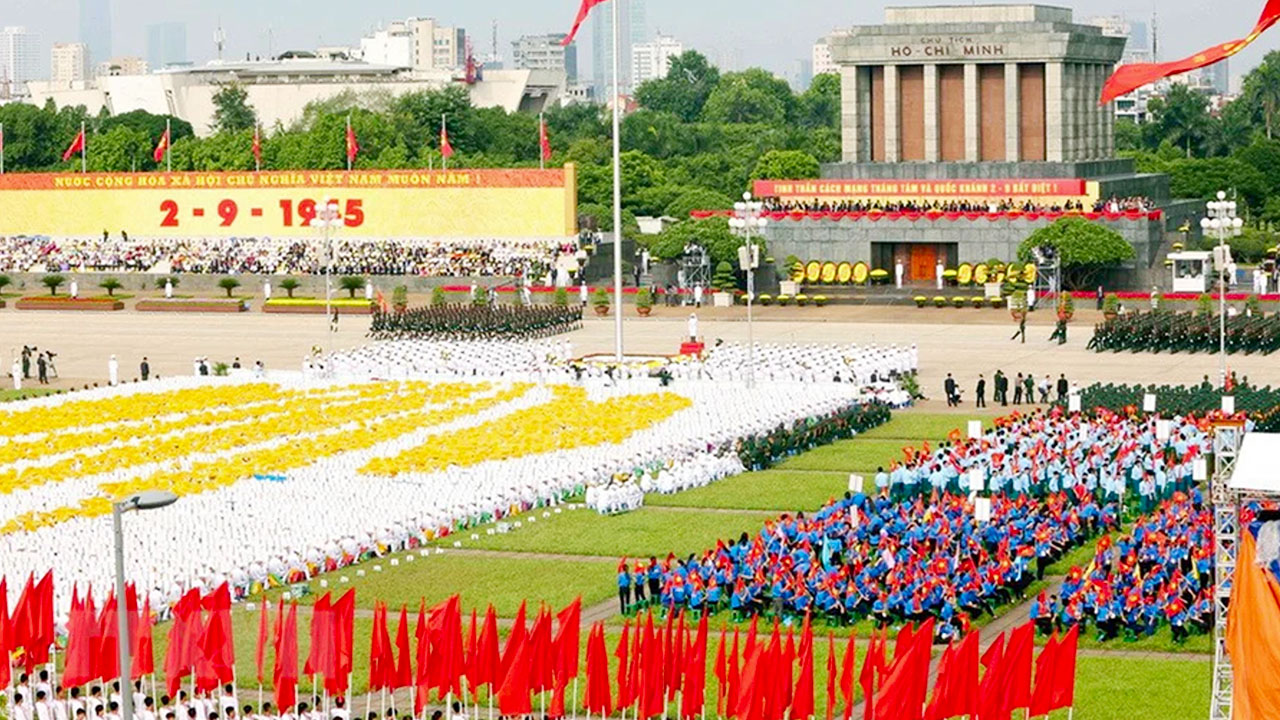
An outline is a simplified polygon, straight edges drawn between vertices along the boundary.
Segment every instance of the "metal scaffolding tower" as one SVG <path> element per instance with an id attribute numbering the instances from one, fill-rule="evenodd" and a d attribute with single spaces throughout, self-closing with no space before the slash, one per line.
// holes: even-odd
<path id="1" fill-rule="evenodd" d="M 1210 714 L 1210 720 L 1232 720 L 1233 678 L 1231 661 L 1226 649 L 1227 612 L 1236 562 L 1239 539 L 1240 495 L 1229 486 L 1244 433 L 1243 421 L 1215 422 L 1213 434 L 1214 468 L 1210 486 L 1210 497 L 1214 518 L 1214 571 L 1215 575 L 1214 604 L 1214 660 Z"/>

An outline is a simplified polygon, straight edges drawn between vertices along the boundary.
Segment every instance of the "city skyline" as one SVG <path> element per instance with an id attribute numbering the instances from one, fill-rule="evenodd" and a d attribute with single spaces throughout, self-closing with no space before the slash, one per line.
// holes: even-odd
<path id="1" fill-rule="evenodd" d="M 382 3 L 350 6 L 331 0 L 316 0 L 306 5 L 297 0 L 280 0 L 267 6 L 237 0 L 211 6 L 191 1 L 119 0 L 13 0 L 0 13 L 0 26 L 23 25 L 39 38 L 39 54 L 47 59 L 53 43 L 86 42 L 93 62 L 104 59 L 102 47 L 106 43 L 110 56 L 147 56 L 147 27 L 161 22 L 187 25 L 187 59 L 200 65 L 215 57 L 214 30 L 220 26 L 227 36 L 224 57 L 264 56 L 287 49 L 312 49 L 319 45 L 358 45 L 361 34 L 397 19 L 411 16 L 434 17 L 443 23 L 465 28 L 475 40 L 475 54 L 482 59 L 489 52 L 490 25 L 498 19 L 500 54 L 519 36 L 567 31 L 578 0 L 558 0 L 550 6 L 495 0 L 482 6 L 388 0 Z M 645 35 L 669 34 L 729 71 L 758 65 L 785 77 L 794 74 L 797 60 L 810 58 L 813 43 L 835 28 L 881 22 L 886 4 L 864 5 L 833 17 L 829 6 L 816 0 L 794 0 L 783 14 L 764 12 L 769 7 L 757 0 L 740 3 L 716 0 L 690 5 L 668 0 L 645 0 Z M 1168 60 L 1187 55 L 1210 44 L 1243 36 L 1255 20 L 1258 7 L 1241 3 L 1227 12 L 1187 0 L 1123 4 L 1085 0 L 1062 4 L 1073 9 L 1077 23 L 1096 15 L 1117 15 L 1146 23 L 1155 11 L 1161 59 Z M 1280 46 L 1280 36 L 1265 35 L 1231 60 L 1232 76 L 1245 75 L 1267 52 Z M 578 77 L 595 79 L 594 23 L 588 23 L 576 42 L 583 48 Z M 80 21 L 82 7 L 92 14 L 103 5 L 111 8 L 109 19 L 86 26 Z M 926 0 L 908 0 L 890 5 L 937 4 Z M 624 75 L 630 53 L 623 52 Z"/>

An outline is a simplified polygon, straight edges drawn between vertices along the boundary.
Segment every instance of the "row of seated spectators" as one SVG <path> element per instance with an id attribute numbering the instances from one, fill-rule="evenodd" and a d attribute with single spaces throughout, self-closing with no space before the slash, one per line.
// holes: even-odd
<path id="1" fill-rule="evenodd" d="M 1062 203 L 1039 204 L 1029 200 L 1018 201 L 1011 198 L 999 200 L 859 200 L 846 200 L 834 202 L 785 200 L 774 197 L 764 199 L 765 209 L 775 212 L 943 212 L 980 213 L 1039 212 L 1086 212 L 1086 206 L 1079 200 Z M 1153 207 L 1149 199 L 1141 197 L 1112 198 L 1095 202 L 1089 211 L 1094 212 L 1119 213 L 1129 211 L 1149 211 Z"/>
<path id="2" fill-rule="evenodd" d="M 278 273 L 323 274 L 327 262 L 325 245 L 318 240 L 276 238 L 131 238 L 124 231 L 114 236 L 104 232 L 102 238 L 31 236 L 0 237 L 0 272 L 50 272 L 84 270 L 122 272 L 203 273 Z M 333 240 L 333 270 L 334 274 L 449 276 L 545 275 L 555 264 L 558 255 L 576 253 L 576 246 L 536 240 L 521 241 L 488 239 L 437 240 L 429 239 L 402 240 L 337 238 Z"/>

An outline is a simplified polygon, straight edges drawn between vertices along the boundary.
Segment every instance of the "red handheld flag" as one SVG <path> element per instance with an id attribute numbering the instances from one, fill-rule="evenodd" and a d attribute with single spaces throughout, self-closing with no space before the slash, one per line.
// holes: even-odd
<path id="1" fill-rule="evenodd" d="M 788 717 L 798 720 L 806 720 L 814 714 L 814 693 L 813 638 L 809 618 L 806 614 L 803 626 L 798 652 L 800 665 L 798 678 L 795 685 Z M 789 674 L 785 679 L 789 682 L 790 678 Z"/>
<path id="2" fill-rule="evenodd" d="M 556 660 L 556 683 L 563 686 L 578 675 L 580 660 L 579 648 L 581 613 L 581 598 L 579 597 L 557 615 L 558 629 L 554 644 Z"/>
<path id="3" fill-rule="evenodd" d="M 396 639 L 396 646 L 397 660 L 392 690 L 413 686 L 412 660 L 410 654 L 410 643 L 409 645 L 407 607 L 402 604 L 398 625 Z"/>
<path id="4" fill-rule="evenodd" d="M 492 692 L 498 681 L 497 675 L 501 664 L 498 637 L 496 612 L 491 603 L 487 609 L 480 634 L 475 665 L 476 677 L 474 681 L 476 689 L 482 684 L 488 686 Z"/>
<path id="5" fill-rule="evenodd" d="M 1047 715 L 1051 709 L 1053 692 L 1055 688 L 1055 675 L 1056 651 L 1059 641 L 1055 631 L 1037 657 L 1035 663 L 1034 684 L 1029 707 L 1029 714 L 1033 716 Z"/>
<path id="6" fill-rule="evenodd" d="M 141 612 L 136 632 L 136 643 L 133 650 L 134 656 L 131 666 L 132 679 L 136 680 L 146 675 L 154 674 L 153 621 L 149 604 L 149 598 L 146 598 Z"/>
<path id="7" fill-rule="evenodd" d="M 509 640 L 508 651 L 512 653 L 511 664 L 498 692 L 499 714 L 506 716 L 521 716 L 530 714 L 532 710 L 530 698 L 530 674 L 531 668 L 530 643 L 524 636 L 520 636 L 518 647 L 512 648 Z"/>
<path id="8" fill-rule="evenodd" d="M 346 128 L 346 155 L 348 162 L 353 162 L 360 150 L 355 133 L 349 121 Z"/>
<path id="9" fill-rule="evenodd" d="M 603 3 L 606 0 L 582 0 L 581 4 L 570 31 L 561 41 L 561 46 L 567 46 L 572 43 L 579 29 L 588 16 L 591 10 L 596 6 Z"/>
<path id="10" fill-rule="evenodd" d="M 255 124 L 251 150 L 257 166 L 261 166 L 262 152 L 261 140 L 259 127 Z"/>
<path id="11" fill-rule="evenodd" d="M 73 688 L 91 682 L 92 657 L 91 659 L 92 619 L 86 617 L 86 602 L 78 596 L 78 590 L 74 585 L 68 622 L 68 641 L 62 681 L 65 686 Z M 4 581 L 0 578 L 0 633 L 4 632 L 4 605 L 7 601 L 5 597 Z M 8 646 L 4 639 L 0 636 L 0 657 L 8 658 Z M 6 670 L 9 663 L 3 663 L 4 667 L 0 667 L 0 677 Z"/>
<path id="12" fill-rule="evenodd" d="M 967 715 L 971 716 L 977 714 L 979 665 L 979 632 L 975 630 L 962 640 L 954 657 L 954 681 L 950 689 L 951 702 L 948 716 Z"/>
<path id="13" fill-rule="evenodd" d="M 264 598 L 261 603 L 260 620 L 259 624 L 255 659 L 258 683 L 262 685 L 264 674 L 265 654 L 269 636 L 269 604 Z"/>
<path id="14" fill-rule="evenodd" d="M 375 691 L 391 687 L 395 674 L 395 658 L 391 651 L 391 643 L 387 625 L 386 606 L 378 600 L 375 604 L 373 620 L 373 627 L 370 640 L 368 685 L 370 690 Z"/>
<path id="15" fill-rule="evenodd" d="M 550 161 L 552 154 L 552 150 L 549 138 L 546 122 L 540 118 L 539 129 L 539 134 L 540 156 L 543 161 Z"/>
<path id="16" fill-rule="evenodd" d="M 310 631 L 310 641 L 309 652 L 304 664 L 303 673 L 308 676 L 332 674 L 332 654 L 331 645 L 333 633 L 331 628 L 332 620 L 332 602 L 330 593 L 327 592 L 313 604 Z"/>
<path id="17" fill-rule="evenodd" d="M 62 161 L 66 163 L 74 154 L 83 152 L 85 148 L 86 142 L 85 132 L 82 127 L 71 143 L 64 152 L 62 156 Z"/>
<path id="18" fill-rule="evenodd" d="M 161 136 L 153 152 L 153 158 L 156 163 L 162 162 L 170 146 L 170 130 L 167 128 Z"/>
<path id="19" fill-rule="evenodd" d="M 355 590 L 351 588 L 332 604 L 333 612 L 331 626 L 332 634 L 332 675 L 326 675 L 326 689 L 333 695 L 346 695 L 348 679 L 353 667 L 353 641 Z"/>
<path id="20" fill-rule="evenodd" d="M 615 648 L 614 655 L 617 660 L 617 704 L 619 708 L 624 708 L 630 705 L 633 697 L 630 681 L 629 660 L 629 651 L 630 619 L 624 619 L 624 624 L 621 635 Z"/>
<path id="21" fill-rule="evenodd" d="M 718 682 L 717 701 L 717 713 L 722 716 L 725 711 L 724 706 L 728 680 L 727 652 L 726 643 L 727 636 L 725 627 L 722 626 L 718 643 L 714 671 Z"/>
<path id="22" fill-rule="evenodd" d="M 1268 0 L 1252 30 L 1243 38 L 1212 46 L 1198 53 L 1176 61 L 1161 63 L 1134 63 L 1121 66 L 1108 78 L 1103 87 L 1098 104 L 1104 104 L 1118 97 L 1162 78 L 1184 73 L 1221 61 L 1239 52 L 1280 19 L 1280 0 Z"/>
<path id="23" fill-rule="evenodd" d="M 829 631 L 828 646 L 828 653 L 826 669 L 827 674 L 826 689 L 826 711 L 825 720 L 833 720 L 836 701 L 836 688 L 837 672 L 836 651 L 834 643 L 834 634 Z"/>
<path id="24" fill-rule="evenodd" d="M 1032 659 L 1034 641 L 1034 625 L 1030 622 L 1011 630 L 1004 657 L 1005 669 L 1003 673 L 1004 680 L 1003 689 L 1004 702 L 1003 707 L 1007 711 L 1029 707 L 1031 691 Z"/>
<path id="25" fill-rule="evenodd" d="M 1050 710 L 1073 707 L 1074 701 L 1074 691 L 1076 675 L 1076 661 L 1079 625 L 1073 625 L 1069 631 L 1060 639 L 1055 655 L 1054 670 L 1054 689 L 1052 694 Z M 1245 567 L 1254 569 L 1252 563 L 1246 563 Z M 1247 539 L 1251 542 L 1251 536 Z"/>
<path id="26" fill-rule="evenodd" d="M 597 622 L 590 630 L 587 644 L 586 663 L 587 680 L 584 707 L 588 713 L 596 713 L 603 717 L 609 716 L 613 710 L 609 681 L 607 651 L 605 643 L 603 622 Z M 624 624 L 624 636 L 627 631 Z"/>
<path id="27" fill-rule="evenodd" d="M 275 702 L 281 713 L 291 713 L 297 703 L 296 690 L 298 675 L 297 665 L 298 660 L 296 614 L 297 604 L 295 600 L 290 607 L 288 615 L 283 622 L 283 628 L 279 635 L 279 642 L 275 650 L 275 663 L 273 678 Z"/>
<path id="28" fill-rule="evenodd" d="M 700 618 L 694 639 L 685 652 L 684 660 L 681 717 L 688 718 L 699 717 L 705 701 L 706 661 L 708 633 L 708 619 L 705 613 Z"/>

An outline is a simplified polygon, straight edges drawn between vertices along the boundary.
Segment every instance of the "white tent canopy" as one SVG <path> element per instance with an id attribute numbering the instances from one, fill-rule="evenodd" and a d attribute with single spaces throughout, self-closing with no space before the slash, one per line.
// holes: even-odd
<path id="1" fill-rule="evenodd" d="M 1280 434 L 1251 432 L 1245 434 L 1229 484 L 1231 489 L 1246 492 L 1280 494 Z"/>

